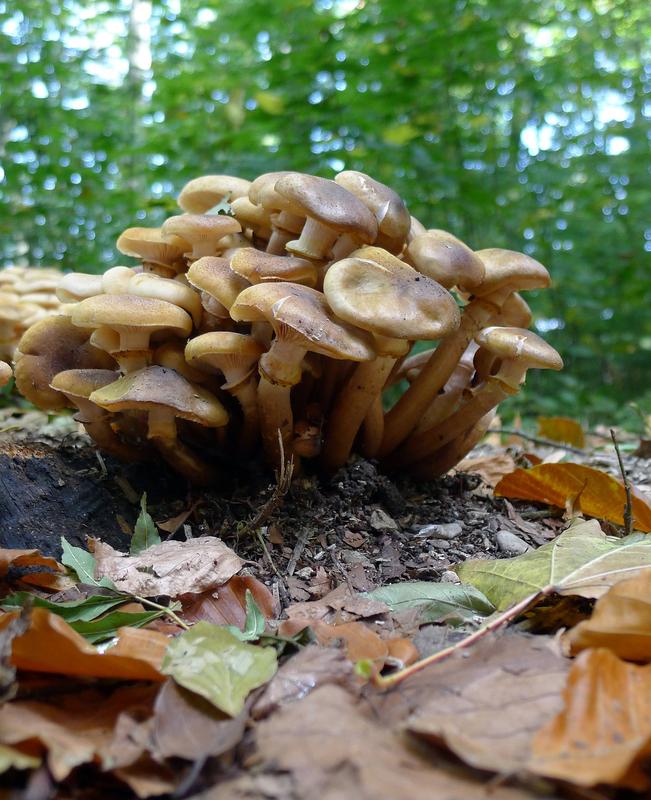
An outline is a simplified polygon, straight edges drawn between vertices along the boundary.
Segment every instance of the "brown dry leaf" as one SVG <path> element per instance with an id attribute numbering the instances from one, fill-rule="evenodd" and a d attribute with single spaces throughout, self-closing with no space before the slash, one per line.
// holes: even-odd
<path id="1" fill-rule="evenodd" d="M 621 661 L 607 649 L 583 651 L 571 668 L 563 695 L 565 705 L 561 712 L 536 735 L 528 768 L 534 772 L 582 786 L 609 784 L 643 791 L 651 789 L 651 781 L 644 764 L 651 754 L 651 666 L 637 666 Z"/>
<path id="2" fill-rule="evenodd" d="M 249 714 L 246 708 L 236 717 L 232 718 L 222 713 L 211 703 L 199 696 L 180 687 L 170 679 L 162 687 L 155 701 L 152 729 L 153 752 L 158 758 L 178 757 L 194 761 L 210 756 L 218 756 L 230 750 L 242 739 Z"/>
<path id="3" fill-rule="evenodd" d="M 225 583 L 242 568 L 243 561 L 217 537 L 206 536 L 186 541 L 169 540 L 148 548 L 135 557 L 115 550 L 105 542 L 97 542 L 95 548 L 96 578 L 109 577 L 120 591 L 141 596 L 153 596 L 164 595 L 172 597 L 187 593 L 202 593 Z"/>
<path id="4" fill-rule="evenodd" d="M 211 591 L 200 594 L 187 594 L 178 596 L 183 608 L 183 618 L 190 623 L 204 620 L 217 625 L 226 625 L 231 624 L 242 628 L 246 619 L 246 590 L 250 591 L 256 603 L 266 619 L 277 617 L 273 596 L 266 586 L 252 576 L 234 576 L 226 583 Z"/>
<path id="5" fill-rule="evenodd" d="M 564 636 L 564 642 L 572 656 L 588 648 L 604 647 L 626 660 L 645 662 L 651 661 L 651 569 L 646 569 L 630 579 L 619 582 L 597 601 L 591 618 L 581 622 Z"/>
<path id="6" fill-rule="evenodd" d="M 327 645 L 340 641 L 345 644 L 347 657 L 353 662 L 361 660 L 367 660 L 374 663 L 380 670 L 383 666 L 389 654 L 389 650 L 387 642 L 383 640 L 368 626 L 360 622 L 349 622 L 336 625 L 332 625 L 316 620 L 311 626 L 320 644 Z"/>
<path id="7" fill-rule="evenodd" d="M 583 513 L 596 518 L 605 519 L 620 525 L 624 524 L 623 515 L 626 502 L 624 485 L 605 472 L 584 465 L 572 463 L 555 464 L 543 464 L 527 469 L 518 469 L 503 478 L 495 488 L 495 495 L 546 503 L 564 508 L 570 503 L 576 505 Z M 632 504 L 635 529 L 651 533 L 651 507 L 643 495 L 633 490 Z"/>
<path id="8" fill-rule="evenodd" d="M 320 600 L 297 603 L 290 606 L 285 610 L 289 621 L 303 621 L 322 620 L 328 622 L 343 622 L 389 613 L 389 607 L 382 602 L 351 593 L 345 584 L 341 584 Z"/>
<path id="9" fill-rule="evenodd" d="M 581 449 L 585 446 L 585 436 L 581 425 L 577 421 L 567 417 L 544 417 L 542 416 L 538 418 L 538 435 L 552 441 L 565 443 Z"/>
<path id="10" fill-rule="evenodd" d="M 33 566 L 42 566 L 58 572 L 65 573 L 65 568 L 52 557 L 44 556 L 36 549 L 0 549 L 0 577 L 6 575 L 10 566 L 22 567 Z"/>
<path id="11" fill-rule="evenodd" d="M 20 577 L 20 583 L 38 587 L 38 588 L 53 592 L 63 592 L 74 588 L 77 584 L 73 579 L 65 575 L 57 574 L 49 572 L 26 573 Z"/>
<path id="12" fill-rule="evenodd" d="M 334 648 L 325 648 L 315 645 L 308 645 L 286 661 L 266 686 L 252 708 L 252 716 L 257 719 L 265 717 L 279 708 L 301 699 L 320 686 L 327 685 L 341 685 L 355 693 L 361 684 L 355 676 L 353 664 L 345 656 L 342 651 Z"/>
<path id="13" fill-rule="evenodd" d="M 46 752 L 48 766 L 57 782 L 65 779 L 74 768 L 85 763 L 102 760 L 102 754 L 109 747 L 118 716 L 128 709 L 135 714 L 150 713 L 156 690 L 154 686 L 141 686 L 120 688 L 109 697 L 97 691 L 83 691 L 56 697 L 52 703 L 33 701 L 17 701 L 7 704 L 0 709 L 0 743 L 13 746 L 27 746 L 37 740 Z"/>
<path id="14" fill-rule="evenodd" d="M 485 784 L 472 776 L 465 777 L 434 765 L 411 749 L 403 737 L 380 722 L 373 712 L 373 702 L 358 701 L 341 687 L 329 685 L 318 688 L 303 699 L 282 708 L 255 727 L 256 748 L 252 757 L 257 767 L 237 779 L 225 782 L 199 796 L 194 800 L 287 800 L 349 800 L 396 800 L 403 797 L 412 800 L 487 800 Z M 490 800 L 530 800 L 531 793 L 496 785 L 491 787 Z M 277 780 L 279 773 L 284 777 L 282 783 Z"/>
<path id="15" fill-rule="evenodd" d="M 112 770 L 113 774 L 129 786 L 139 798 L 147 798 L 168 795 L 175 790 L 181 778 L 177 770 L 173 770 L 168 766 L 160 764 L 149 758 L 143 758 L 137 762 L 127 767 Z"/>
<path id="16" fill-rule="evenodd" d="M 479 475 L 484 482 L 491 487 L 495 487 L 502 477 L 514 471 L 516 467 L 515 461 L 512 456 L 505 452 L 502 452 L 491 455 L 485 455 L 466 457 L 454 467 L 457 472 L 461 472 Z"/>
<path id="17" fill-rule="evenodd" d="M 501 773 L 515 772 L 522 769 L 529 760 L 532 740 L 537 731 L 562 708 L 561 694 L 569 667 L 568 661 L 550 648 L 548 638 L 510 634 L 498 640 L 467 651 L 466 656 L 426 669 L 419 682 L 421 702 L 406 724 L 408 731 L 437 745 L 446 747 L 470 766 Z"/>
<path id="18" fill-rule="evenodd" d="M 157 631 L 127 627 L 120 629 L 117 645 L 101 651 L 89 643 L 60 617 L 42 608 L 34 608 L 31 613 L 29 630 L 13 640 L 12 662 L 19 669 L 68 675 L 158 681 L 164 680 L 159 670 L 169 639 Z M 18 616 L 18 611 L 0 615 L 0 631 Z"/>
<path id="19" fill-rule="evenodd" d="M 199 503 L 195 503 L 179 514 L 164 521 L 155 523 L 157 527 L 173 535 L 186 521 L 196 508 Z"/>

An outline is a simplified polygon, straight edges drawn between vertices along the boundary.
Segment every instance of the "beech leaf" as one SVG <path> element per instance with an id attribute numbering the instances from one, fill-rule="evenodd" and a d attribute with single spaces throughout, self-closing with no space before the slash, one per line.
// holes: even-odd
<path id="1" fill-rule="evenodd" d="M 114 597 L 97 595 L 78 600 L 55 603 L 47 599 L 25 592 L 18 592 L 4 598 L 0 603 L 0 608 L 7 610 L 17 610 L 23 607 L 29 600 L 34 607 L 45 608 L 70 622 L 85 621 L 90 621 L 125 602 L 125 597 Z"/>
<path id="2" fill-rule="evenodd" d="M 248 588 L 245 592 L 245 600 L 246 618 L 242 629 L 235 625 L 228 625 L 227 628 L 235 637 L 241 641 L 255 641 L 259 639 L 264 632 L 266 624 L 265 615 L 256 603 L 252 593 Z"/>
<path id="3" fill-rule="evenodd" d="M 538 418 L 538 435 L 545 438 L 553 441 L 566 443 L 580 449 L 584 448 L 585 442 L 584 432 L 581 425 L 575 420 L 571 418 L 558 416 L 554 417 L 541 417 Z"/>
<path id="4" fill-rule="evenodd" d="M 581 464 L 569 463 L 542 464 L 526 469 L 518 469 L 501 479 L 495 488 L 495 495 L 550 504 L 564 509 L 569 505 L 589 516 L 608 520 L 620 525 L 624 524 L 623 516 L 626 504 L 626 496 L 623 484 L 605 472 Z M 651 533 L 651 507 L 645 497 L 633 488 L 632 499 L 633 522 L 635 529 Z"/>
<path id="5" fill-rule="evenodd" d="M 93 554 L 81 548 L 70 545 L 62 535 L 61 542 L 63 552 L 61 560 L 63 564 L 73 570 L 76 574 L 80 582 L 88 585 L 115 589 L 115 586 L 108 577 L 102 577 L 98 580 L 95 576 L 96 564 L 96 560 Z"/>
<path id="6" fill-rule="evenodd" d="M 95 619 L 91 621 L 83 621 L 71 622 L 71 627 L 91 643 L 97 643 L 115 637 L 121 628 L 130 627 L 142 627 L 165 613 L 163 610 L 136 612 L 114 611 L 104 616 L 100 619 Z"/>
<path id="7" fill-rule="evenodd" d="M 60 572 L 64 571 L 62 566 L 53 558 L 42 555 L 37 549 L 12 549 L 0 548 L 0 577 L 5 576 L 10 566 L 41 566 Z"/>
<path id="8" fill-rule="evenodd" d="M 486 595 L 498 610 L 503 610 L 532 594 L 545 590 L 567 595 L 576 595 L 588 598 L 598 598 L 616 583 L 651 567 L 651 537 L 636 533 L 624 538 L 606 536 L 595 519 L 573 525 L 552 541 L 535 550 L 513 558 L 492 560 L 469 560 L 454 568 L 461 580 L 474 586 Z"/>
<path id="9" fill-rule="evenodd" d="M 202 696 L 226 714 L 235 717 L 242 711 L 247 695 L 254 689 L 267 683 L 277 671 L 276 651 L 270 647 L 260 647 L 240 641 L 225 628 L 201 621 L 169 643 L 162 667 L 162 673 L 172 676 L 178 684 Z"/>
<path id="10" fill-rule="evenodd" d="M 412 608 L 420 608 L 419 624 L 433 623 L 448 617 L 464 620 L 470 619 L 478 615 L 483 616 L 490 615 L 495 609 L 491 602 L 477 589 L 473 586 L 417 581 L 386 585 L 363 595 L 384 603 L 394 612 Z"/>
<path id="11" fill-rule="evenodd" d="M 143 493 L 140 503 L 141 510 L 135 525 L 130 547 L 130 554 L 133 556 L 137 555 L 152 546 L 162 543 L 153 519 L 147 511 L 147 494 Z"/>

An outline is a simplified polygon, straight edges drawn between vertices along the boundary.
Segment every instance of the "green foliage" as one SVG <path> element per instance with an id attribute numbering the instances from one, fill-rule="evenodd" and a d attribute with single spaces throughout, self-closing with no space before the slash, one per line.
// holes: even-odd
<path id="1" fill-rule="evenodd" d="M 113 248 L 118 233 L 130 224 L 155 225 L 175 209 L 174 197 L 187 179 L 215 171 L 252 177 L 264 171 L 288 167 L 330 176 L 342 168 L 362 169 L 397 189 L 424 224 L 449 229 L 475 247 L 502 246 L 529 252 L 550 267 L 556 287 L 532 299 L 539 330 L 565 356 L 566 374 L 531 378 L 525 409 L 543 413 L 595 413 L 597 400 L 614 412 L 651 382 L 651 309 L 647 290 L 651 244 L 651 184 L 647 166 L 649 139 L 648 95 L 651 6 L 643 0 L 501 0 L 442 0 L 431 5 L 415 0 L 284 0 L 277 2 L 222 0 L 153 0 L 149 19 L 145 0 L 94 0 L 88 3 L 20 0 L 0 6 L 0 62 L 4 76 L 0 102 L 0 262 L 58 263 L 69 269 L 97 271 L 124 260 Z"/>
<path id="2" fill-rule="evenodd" d="M 135 556 L 152 546 L 162 543 L 157 528 L 151 516 L 147 511 L 147 494 L 143 493 L 140 503 L 141 510 L 135 525 L 130 547 L 130 555 Z"/>

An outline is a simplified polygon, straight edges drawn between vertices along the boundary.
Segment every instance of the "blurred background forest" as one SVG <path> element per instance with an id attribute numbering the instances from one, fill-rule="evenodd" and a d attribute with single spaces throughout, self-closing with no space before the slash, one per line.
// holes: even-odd
<path id="1" fill-rule="evenodd" d="M 569 414 L 592 423 L 635 422 L 630 400 L 651 414 L 651 191 L 650 146 L 651 86 L 651 4 L 646 0 L 279 0 L 273 3 L 256 0 L 0 0 L 0 263 L 59 264 L 64 270 L 99 271 L 125 260 L 113 247 L 119 231 L 134 224 L 156 225 L 175 210 L 175 196 L 186 181 L 201 174 L 225 172 L 249 178 L 275 169 L 296 169 L 330 177 L 342 169 L 361 169 L 397 189 L 426 226 L 447 228 L 475 248 L 497 246 L 526 251 L 550 268 L 555 288 L 528 299 L 535 310 L 537 330 L 563 354 L 567 366 L 563 374 L 532 374 L 520 407 L 529 412 Z"/>

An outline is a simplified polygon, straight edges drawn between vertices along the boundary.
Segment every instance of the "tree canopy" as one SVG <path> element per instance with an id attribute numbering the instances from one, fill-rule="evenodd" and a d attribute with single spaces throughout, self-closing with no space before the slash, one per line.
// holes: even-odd
<path id="1" fill-rule="evenodd" d="M 426 226 L 447 228 L 476 248 L 496 246 L 526 251 L 546 264 L 554 277 L 555 288 L 532 299 L 538 330 L 565 356 L 564 374 L 529 378 L 528 408 L 541 412 L 575 411 L 599 419 L 619 413 L 627 400 L 651 403 L 651 300 L 648 280 L 651 257 L 651 178 L 648 158 L 651 105 L 651 6 L 643 0 L 436 0 L 282 0 L 278 2 L 223 0 L 22 0 L 0 3 L 0 263 L 60 264 L 65 269 L 100 271 L 123 260 L 113 246 L 119 232 L 132 224 L 156 225 L 175 209 L 175 197 L 186 180 L 204 173 L 224 172 L 249 177 L 282 167 L 331 176 L 343 169 L 361 169 L 397 189 Z"/>

